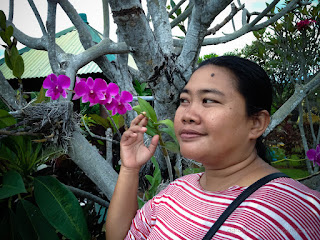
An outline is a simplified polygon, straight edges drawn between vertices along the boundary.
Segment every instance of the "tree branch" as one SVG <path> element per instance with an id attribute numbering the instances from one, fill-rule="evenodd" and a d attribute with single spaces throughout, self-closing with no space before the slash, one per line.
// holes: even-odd
<path id="1" fill-rule="evenodd" d="M 13 136 L 27 136 L 25 135 L 30 136 L 42 136 L 44 135 L 40 133 L 36 133 L 28 131 L 29 132 L 23 131 L 11 131 L 1 130 L 0 128 L 0 135 Z"/>
<path id="2" fill-rule="evenodd" d="M 55 39 L 56 19 L 56 9 L 57 5 L 56 1 L 48 0 L 48 9 L 47 20 L 48 40 L 48 48 L 47 48 L 50 65 L 54 73 L 58 75 L 63 74 L 60 70 L 60 69 L 57 58 L 56 45 Z"/>
<path id="3" fill-rule="evenodd" d="M 86 198 L 103 206 L 107 208 L 109 207 L 109 202 L 102 199 L 101 198 L 94 195 L 90 193 L 80 189 L 73 187 L 74 186 L 64 185 L 73 192 L 76 196 Z"/>
<path id="4" fill-rule="evenodd" d="M 34 38 L 27 35 L 18 29 L 12 22 L 8 21 L 7 20 L 7 25 L 11 25 L 14 29 L 13 35 L 19 42 L 28 47 L 39 50 L 47 50 L 48 47 L 47 42 L 47 37 L 44 36 L 40 38 Z"/>
<path id="5" fill-rule="evenodd" d="M 73 138 L 70 142 L 70 148 L 68 153 L 71 158 L 86 174 L 96 185 L 104 194 L 109 200 L 111 199 L 116 183 L 118 175 L 112 167 L 98 152 L 98 150 L 88 142 L 84 136 L 78 131 L 73 131 Z"/>
<path id="6" fill-rule="evenodd" d="M 279 124 L 293 111 L 309 92 L 314 89 L 320 85 L 320 71 L 311 81 L 304 85 L 296 87 L 295 92 L 271 117 L 271 122 L 266 130 L 264 134 L 264 136 L 266 136 Z"/>
<path id="7" fill-rule="evenodd" d="M 170 23 L 171 27 L 172 28 L 173 28 L 179 24 L 180 22 L 184 21 L 187 17 L 191 15 L 193 8 L 194 4 L 192 2 L 187 9 L 181 14 Z"/>
<path id="8" fill-rule="evenodd" d="M 140 1 L 130 0 L 123 1 L 115 0 L 109 0 L 109 3 L 112 10 L 114 20 L 118 27 L 118 29 L 127 45 L 131 47 L 135 50 L 132 55 L 138 68 L 142 74 L 143 78 L 148 79 L 154 74 L 154 70 L 162 65 L 165 60 L 162 54 L 159 50 L 159 45 L 156 40 L 147 20 L 141 5 Z"/>
<path id="9" fill-rule="evenodd" d="M 148 8 L 152 18 L 152 22 L 154 27 L 154 32 L 163 53 L 167 55 L 171 55 L 173 50 L 173 45 L 171 29 L 169 20 L 168 15 L 166 9 L 166 1 L 160 0 L 156 0 L 158 1 L 147 1 Z"/>
<path id="10" fill-rule="evenodd" d="M 186 0 L 182 0 L 177 4 L 176 5 L 173 9 L 172 7 L 172 9 L 168 14 L 169 18 L 172 14 L 173 16 L 173 13 L 177 12 L 175 11 L 178 10 L 180 7 Z"/>
<path id="11" fill-rule="evenodd" d="M 105 38 L 109 38 L 110 27 L 110 23 L 109 14 L 110 13 L 109 8 L 109 1 L 107 0 L 102 0 L 103 10 L 103 18 L 104 28 L 103 35 Z"/>
<path id="12" fill-rule="evenodd" d="M 14 0 L 10 0 L 9 7 L 9 14 L 8 19 L 11 23 L 13 19 L 13 14 L 14 4 Z"/>
<path id="13" fill-rule="evenodd" d="M 231 11 L 229 15 L 219 24 L 218 24 L 213 28 L 209 29 L 206 34 L 206 36 L 210 35 L 211 34 L 213 35 L 232 19 L 240 10 L 244 8 L 244 5 L 240 6 L 240 8 L 237 8 L 234 3 L 231 3 Z"/>
<path id="14" fill-rule="evenodd" d="M 133 51 L 133 49 L 128 47 L 125 42 L 115 43 L 110 40 L 111 39 L 105 38 L 99 43 L 87 49 L 83 52 L 78 54 L 78 55 L 73 56 L 72 65 L 73 63 L 74 68 L 78 69 L 82 67 L 88 63 L 94 60 L 102 55 L 109 54 L 115 54 L 128 53 Z"/>
<path id="15" fill-rule="evenodd" d="M 77 12 L 68 0 L 59 0 L 59 3 L 61 7 L 67 15 L 78 31 L 79 37 L 80 40 L 85 50 L 93 46 L 95 44 L 93 44 L 91 35 L 86 25 Z"/>
<path id="16" fill-rule="evenodd" d="M 212 38 L 207 38 L 203 40 L 202 46 L 215 45 L 222 43 L 225 43 L 233 40 L 251 31 L 255 31 L 265 27 L 269 24 L 273 23 L 285 14 L 294 8 L 299 0 L 293 0 L 279 13 L 277 14 L 273 17 L 265 22 L 255 26 L 250 23 L 245 25 L 237 31 L 222 37 Z M 184 45 L 184 40 L 182 40 L 174 39 L 174 46 L 180 47 Z M 255 19 L 255 23 L 258 19 L 260 19 L 261 15 L 260 17 Z"/>
<path id="17" fill-rule="evenodd" d="M 92 133 L 86 124 L 83 118 L 82 119 L 83 124 L 90 136 L 101 140 L 107 141 L 112 143 L 119 144 L 119 141 L 114 140 L 110 138 L 100 136 L 93 133 Z"/>
<path id="18" fill-rule="evenodd" d="M 68 16 L 78 31 L 79 36 L 81 44 L 83 45 L 84 49 L 87 49 L 93 46 L 94 46 L 91 35 L 88 29 L 88 28 L 81 18 L 77 12 L 68 0 L 60 0 L 59 3 L 62 8 Z M 104 74 L 109 80 L 114 81 L 116 74 L 116 69 L 109 61 L 106 56 L 100 54 L 100 57 L 99 57 L 94 60 L 103 72 Z M 73 87 L 75 82 L 75 78 L 71 78 L 71 87 Z M 78 64 L 73 61 L 69 64 L 72 66 L 77 66 Z M 83 60 L 82 62 L 82 66 L 86 64 Z M 75 72 L 79 69 L 75 68 L 73 69 Z"/>
<path id="19" fill-rule="evenodd" d="M 32 9 L 37 20 L 39 24 L 43 35 L 47 35 L 47 33 L 45 27 L 38 11 L 33 1 L 34 0 L 28 0 L 29 4 Z"/>
<path id="20" fill-rule="evenodd" d="M 274 7 L 275 7 L 275 5 L 281 0 L 274 0 L 271 4 L 264 9 L 254 20 L 250 23 L 249 24 L 251 27 L 255 25 L 264 17 L 265 17 L 266 14 Z"/>
<path id="21" fill-rule="evenodd" d="M 185 73 L 184 78 L 189 79 L 191 73 L 191 69 L 193 68 L 195 63 L 197 62 L 198 52 L 202 43 L 208 28 L 216 16 L 232 2 L 232 0 L 226 0 L 222 1 L 212 0 L 207 1 L 201 0 L 196 0 L 192 12 L 192 16 L 184 42 L 179 46 L 183 47 L 180 55 L 178 58 L 177 64 L 180 72 Z M 190 69 L 190 71 L 187 70 Z"/>
<path id="22" fill-rule="evenodd" d="M 16 91 L 12 88 L 8 81 L 6 80 L 1 71 L 0 72 L 0 90 L 1 88 L 0 95 L 0 99 L 8 106 L 10 110 L 17 110 L 21 109 L 22 106 L 18 105 L 16 95 L 17 95 Z M 23 107 L 25 104 L 26 106 L 26 102 L 24 98 L 21 98 Z"/>
<path id="23" fill-rule="evenodd" d="M 295 1 L 291 1 L 286 7 L 282 9 L 282 11 L 277 14 L 276 14 L 272 17 L 266 21 L 253 27 L 252 30 L 255 31 L 256 31 L 265 27 L 266 27 L 279 19 L 283 16 L 290 11 L 291 11 L 296 8 L 298 3 L 299 3 L 299 0 L 293 0 Z"/>

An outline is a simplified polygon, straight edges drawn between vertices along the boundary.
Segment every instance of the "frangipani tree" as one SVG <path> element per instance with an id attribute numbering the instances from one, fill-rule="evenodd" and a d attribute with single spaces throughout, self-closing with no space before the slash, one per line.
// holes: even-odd
<path id="1" fill-rule="evenodd" d="M 43 34 L 41 38 L 33 38 L 21 29 L 16 28 L 13 21 L 15 1 L 11 0 L 7 24 L 13 26 L 13 35 L 18 41 L 31 48 L 47 51 L 53 73 L 57 75 L 63 74 L 70 77 L 72 90 L 75 84 L 77 70 L 91 61 L 95 61 L 101 69 L 109 82 L 117 83 L 121 90 L 126 90 L 135 95 L 135 91 L 132 84 L 133 79 L 137 79 L 141 82 L 146 82 L 152 90 L 156 112 L 159 119 L 172 119 L 175 111 L 180 90 L 185 86 L 196 64 L 201 47 L 213 45 L 212 50 L 220 44 L 236 39 L 247 33 L 264 28 L 273 23 L 297 7 L 310 3 L 309 1 L 293 0 L 287 3 L 280 12 L 276 13 L 272 11 L 280 1 L 274 0 L 261 12 L 250 12 L 240 0 L 236 1 L 228 0 L 219 1 L 215 0 L 182 0 L 178 2 L 170 1 L 172 7 L 169 13 L 167 7 L 167 0 L 146 1 L 146 8 L 143 8 L 140 0 L 102 0 L 105 22 L 105 38 L 98 44 L 93 42 L 85 24 L 68 0 L 48 0 L 48 11 L 46 25 L 42 22 L 35 4 L 29 0 L 30 5 L 37 19 Z M 68 154 L 96 184 L 109 199 L 112 195 L 117 176 L 112 166 L 106 163 L 96 150 L 76 128 L 72 133 Z M 63 9 L 79 32 L 79 37 L 85 51 L 77 55 L 66 54 L 55 42 L 55 30 L 56 10 L 58 5 Z M 241 13 L 242 21 L 234 26 L 234 32 L 221 37 L 216 37 L 215 34 L 229 22 L 235 23 L 233 18 Z M 117 26 L 118 42 L 114 42 L 108 38 L 108 25 L 109 9 L 111 9 L 113 19 Z M 14 103 L 14 95 L 9 95 L 2 87 L 0 96 L 8 103 Z M 305 95 L 320 82 L 318 74 L 316 75 L 313 86 L 309 85 L 298 94 Z M 179 27 L 185 31 L 185 36 L 181 38 L 174 38 L 172 32 L 175 27 Z M 212 23 L 226 8 L 230 13 L 218 24 L 212 26 Z M 131 69 L 127 63 L 128 54 L 132 55 L 139 70 Z M 290 108 L 284 108 L 274 119 L 279 119 L 290 113 Z M 107 54 L 116 54 L 117 58 L 114 63 L 109 62 L 105 56 Z M 5 79 L 1 78 L 1 86 L 8 86 Z M 11 106 L 19 111 L 23 106 Z M 66 99 L 71 100 L 73 94 L 69 93 Z M 174 20 L 170 22 L 170 16 L 176 16 Z M 298 104 L 289 102 L 289 106 Z M 180 8 L 184 4 L 188 7 Z M 269 130 L 275 127 L 274 123 Z"/>
<path id="2" fill-rule="evenodd" d="M 264 66 L 272 78 L 275 91 L 274 102 L 276 109 L 285 107 L 287 99 L 290 97 L 295 100 L 297 104 L 290 106 L 290 109 L 298 108 L 299 113 L 298 124 L 301 136 L 305 154 L 305 156 L 310 148 L 315 148 L 320 139 L 320 131 L 315 128 L 312 116 L 312 107 L 309 102 L 314 102 L 314 108 L 318 98 L 315 91 L 310 91 L 314 94 L 305 95 L 302 102 L 300 98 L 295 98 L 299 93 L 303 93 L 306 86 L 316 83 L 318 85 L 313 78 L 319 73 L 320 55 L 319 47 L 320 37 L 320 21 L 319 17 L 320 11 L 320 3 L 311 6 L 306 6 L 298 8 L 287 14 L 281 19 L 272 24 L 267 28 L 254 32 L 257 39 L 254 43 L 243 50 L 243 54 L 247 57 L 252 58 Z M 310 174 L 318 172 L 319 166 L 307 160 L 307 166 Z M 305 126 L 304 122 L 306 118 L 309 123 L 309 129 L 312 141 L 308 143 L 306 136 Z M 309 90 L 316 90 L 313 87 Z M 279 110 L 276 115 L 282 112 Z"/>

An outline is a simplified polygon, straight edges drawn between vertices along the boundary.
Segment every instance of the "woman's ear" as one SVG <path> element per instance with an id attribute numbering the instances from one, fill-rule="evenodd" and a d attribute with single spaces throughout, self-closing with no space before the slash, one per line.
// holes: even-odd
<path id="1" fill-rule="evenodd" d="M 259 112 L 250 117 L 252 118 L 252 124 L 250 134 L 250 139 L 256 139 L 262 135 L 268 126 L 270 122 L 270 115 L 268 111 L 267 110 L 263 110 Z"/>

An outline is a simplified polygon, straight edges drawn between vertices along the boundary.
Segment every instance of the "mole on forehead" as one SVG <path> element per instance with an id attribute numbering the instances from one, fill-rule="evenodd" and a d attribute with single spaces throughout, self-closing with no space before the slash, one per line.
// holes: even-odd
<path id="1" fill-rule="evenodd" d="M 215 74 L 213 73 L 211 73 L 211 77 L 214 77 Z"/>

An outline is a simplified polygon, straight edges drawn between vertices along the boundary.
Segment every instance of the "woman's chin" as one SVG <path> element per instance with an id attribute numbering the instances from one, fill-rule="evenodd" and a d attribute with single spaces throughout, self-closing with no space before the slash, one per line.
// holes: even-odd
<path id="1" fill-rule="evenodd" d="M 202 163 L 201 160 L 202 159 L 200 154 L 198 153 L 193 152 L 195 151 L 189 151 L 191 150 L 184 151 L 180 149 L 180 152 L 183 157 L 189 159 L 191 159 L 197 162 Z"/>

